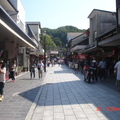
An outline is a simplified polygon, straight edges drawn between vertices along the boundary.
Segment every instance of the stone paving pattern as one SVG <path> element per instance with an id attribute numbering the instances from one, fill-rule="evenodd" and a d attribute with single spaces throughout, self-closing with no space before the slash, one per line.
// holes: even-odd
<path id="1" fill-rule="evenodd" d="M 4 100 L 0 103 L 0 120 L 120 120 L 120 111 L 107 111 L 106 107 L 116 107 L 120 108 L 120 92 L 119 92 L 104 85 L 99 82 L 92 83 L 88 83 L 83 81 L 83 76 L 81 73 L 75 74 L 73 70 L 64 65 L 60 66 L 56 65 L 52 67 L 47 68 L 47 73 L 45 74 L 43 79 L 38 79 L 37 70 L 36 68 L 36 78 L 32 79 L 30 79 L 30 77 L 29 72 L 17 78 L 15 83 L 12 83 L 11 80 L 8 80 L 5 86 L 5 96 Z M 97 107 L 102 107 L 101 111 L 97 111 Z"/>

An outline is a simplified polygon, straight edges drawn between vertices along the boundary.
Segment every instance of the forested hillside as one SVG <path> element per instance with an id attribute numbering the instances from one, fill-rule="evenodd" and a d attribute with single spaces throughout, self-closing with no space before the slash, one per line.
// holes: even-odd
<path id="1" fill-rule="evenodd" d="M 66 40 L 67 36 L 67 32 L 84 32 L 85 30 L 86 29 L 82 29 L 82 30 L 77 28 L 73 26 L 62 26 L 64 27 L 60 27 L 56 29 L 42 28 L 42 32 L 45 31 L 46 31 L 47 37 L 48 39 L 48 36 L 50 40 L 48 40 L 54 42 L 51 44 L 54 44 L 53 47 L 57 46 L 64 47 L 65 47 L 67 41 Z"/>

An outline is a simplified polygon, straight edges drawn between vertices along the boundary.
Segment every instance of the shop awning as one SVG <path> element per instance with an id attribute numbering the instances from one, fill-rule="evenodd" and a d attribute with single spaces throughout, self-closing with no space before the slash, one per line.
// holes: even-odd
<path id="1" fill-rule="evenodd" d="M 100 48 L 96 47 L 98 46 L 95 46 L 91 47 L 87 49 L 82 50 L 81 53 L 87 53 L 92 52 Z"/>
<path id="2" fill-rule="evenodd" d="M 81 50 L 85 48 L 87 46 L 85 45 L 78 45 L 74 47 L 71 49 L 71 52 L 73 52 L 77 50 Z"/>
<path id="3" fill-rule="evenodd" d="M 30 51 L 30 54 L 32 55 L 41 56 L 39 55 L 44 55 L 44 49 L 40 50 L 34 50 L 34 49 Z"/>
<path id="4" fill-rule="evenodd" d="M 116 34 L 116 35 L 110 37 L 106 39 L 99 42 L 98 43 L 99 46 L 119 46 L 120 44 L 120 34 Z"/>
<path id="5" fill-rule="evenodd" d="M 71 45 L 72 47 L 79 44 L 84 43 L 81 45 L 86 45 L 88 42 L 87 43 L 88 37 L 85 33 L 83 34 L 82 34 L 76 37 L 71 40 Z"/>

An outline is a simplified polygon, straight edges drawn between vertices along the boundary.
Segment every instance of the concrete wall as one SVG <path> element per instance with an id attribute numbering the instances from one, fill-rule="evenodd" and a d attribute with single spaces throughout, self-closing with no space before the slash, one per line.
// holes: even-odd
<path id="1" fill-rule="evenodd" d="M 94 16 L 92 17 L 94 18 L 90 18 L 90 31 L 89 44 L 91 44 L 95 41 L 95 37 L 97 37 L 102 34 L 107 30 L 111 28 L 112 26 L 116 25 L 116 15 L 115 14 L 111 12 L 97 11 L 96 11 Z"/>
<path id="2" fill-rule="evenodd" d="M 98 28 L 100 28 L 96 31 L 98 31 L 98 35 L 100 35 L 113 26 L 116 25 L 116 14 L 115 13 L 107 12 L 98 12 L 98 19 L 99 17 Z"/>
<path id="3" fill-rule="evenodd" d="M 16 44 L 9 41 L 8 40 L 5 44 L 5 49 L 8 50 L 8 59 L 11 59 L 17 57 L 18 51 L 18 47 L 17 49 Z M 11 50 L 11 48 L 12 48 L 12 49 Z"/>
<path id="4" fill-rule="evenodd" d="M 19 50 L 19 54 L 22 54 L 19 56 L 19 60 L 21 61 L 18 61 L 22 63 L 22 66 L 28 66 L 29 68 L 30 56 L 29 54 L 26 54 L 26 47 L 20 47 Z"/>
<path id="5" fill-rule="evenodd" d="M 90 19 L 90 31 L 89 44 L 93 44 L 92 43 L 94 40 L 94 34 L 97 30 L 97 23 L 98 19 L 96 14 L 94 17 Z"/>

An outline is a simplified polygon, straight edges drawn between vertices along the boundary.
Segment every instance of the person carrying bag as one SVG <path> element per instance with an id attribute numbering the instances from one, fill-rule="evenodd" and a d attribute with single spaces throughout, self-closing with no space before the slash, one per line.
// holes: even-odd
<path id="1" fill-rule="evenodd" d="M 42 79 L 43 75 L 44 65 L 41 59 L 40 61 L 37 65 L 38 71 L 38 77 Z"/>

